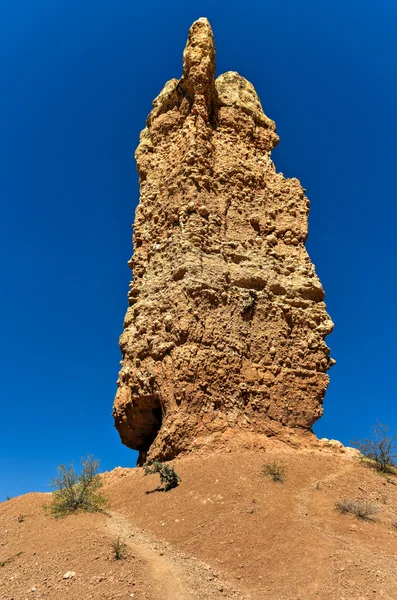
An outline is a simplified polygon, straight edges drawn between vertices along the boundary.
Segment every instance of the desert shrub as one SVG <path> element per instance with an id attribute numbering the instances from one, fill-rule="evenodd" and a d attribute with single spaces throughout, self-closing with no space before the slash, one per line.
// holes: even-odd
<path id="1" fill-rule="evenodd" d="M 335 506 L 338 511 L 343 514 L 351 514 L 355 515 L 359 519 L 369 520 L 371 516 L 377 513 L 378 511 L 377 507 L 367 502 L 361 501 L 337 501 Z"/>
<path id="2" fill-rule="evenodd" d="M 177 474 L 174 469 L 167 464 L 159 461 L 155 461 L 150 465 L 144 465 L 143 468 L 145 475 L 158 473 L 160 477 L 160 482 L 163 486 L 163 488 L 157 488 L 167 491 L 178 486 L 181 479 Z"/>
<path id="3" fill-rule="evenodd" d="M 46 508 L 54 517 L 63 517 L 71 513 L 82 511 L 87 512 L 97 512 L 103 509 L 106 505 L 107 501 L 98 491 L 102 486 L 102 481 L 97 472 L 99 467 L 99 461 L 88 455 L 88 458 L 81 458 L 81 473 L 76 473 L 73 463 L 69 465 L 63 464 L 57 467 L 58 474 L 53 480 L 51 486 L 56 489 L 52 494 L 52 501 Z"/>
<path id="4" fill-rule="evenodd" d="M 374 433 L 372 438 L 367 438 L 363 440 L 356 440 L 351 442 L 360 452 L 366 461 L 377 470 L 382 473 L 395 473 L 396 463 L 397 434 L 395 432 L 390 435 L 388 426 L 378 422 L 373 428 Z"/>
<path id="5" fill-rule="evenodd" d="M 286 467 L 281 463 L 275 462 L 264 464 L 262 468 L 264 475 L 271 478 L 275 482 L 284 482 L 286 474 Z"/>
<path id="6" fill-rule="evenodd" d="M 123 540 L 122 540 L 121 536 L 118 536 L 112 545 L 113 552 L 113 556 L 114 560 L 122 560 L 126 558 L 127 551 L 127 547 Z"/>

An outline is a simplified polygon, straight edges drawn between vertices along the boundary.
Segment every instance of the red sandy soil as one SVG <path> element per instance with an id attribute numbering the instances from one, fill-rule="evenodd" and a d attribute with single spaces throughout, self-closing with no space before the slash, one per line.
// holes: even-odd
<path id="1" fill-rule="evenodd" d="M 50 494 L 33 493 L 0 503 L 0 600 L 46 599 L 51 600 L 125 599 L 146 600 L 234 599 L 259 600 L 332 600 L 397 599 L 397 477 L 385 478 L 350 455 L 313 450 L 298 450 L 274 444 L 267 450 L 246 450 L 208 454 L 191 454 L 170 462 L 182 479 L 180 486 L 167 492 L 152 491 L 159 485 L 158 475 L 144 476 L 141 468 L 130 469 L 118 468 L 103 475 L 103 493 L 110 499 L 110 510 L 101 514 L 80 514 L 58 519 L 48 516 L 41 507 L 50 501 Z M 334 506 L 338 500 L 366 500 L 379 510 L 370 521 L 339 513 Z M 276 460 L 286 465 L 286 482 L 278 484 L 262 474 L 262 466 Z M 127 558 L 115 561 L 111 545 L 119 535 L 127 544 Z M 68 570 L 76 573 L 69 579 L 62 578 Z"/>

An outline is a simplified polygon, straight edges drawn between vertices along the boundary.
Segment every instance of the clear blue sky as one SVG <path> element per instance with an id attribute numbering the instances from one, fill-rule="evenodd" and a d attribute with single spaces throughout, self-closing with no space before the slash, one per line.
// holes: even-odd
<path id="1" fill-rule="evenodd" d="M 135 465 L 136 454 L 122 446 L 110 417 L 120 358 L 118 340 L 127 303 L 132 222 L 139 195 L 133 153 L 153 100 L 167 79 L 181 75 L 182 53 L 190 24 L 202 15 L 209 18 L 216 36 L 218 73 L 235 69 L 255 84 L 266 114 L 276 121 L 281 141 L 273 156 L 278 170 L 300 179 L 312 203 L 308 248 L 327 293 L 327 305 L 337 328 L 328 340 L 338 364 L 332 369 L 324 416 L 315 429 L 318 434 L 348 442 L 353 436 L 366 437 L 377 417 L 395 427 L 397 413 L 395 392 L 397 323 L 396 314 L 396 209 L 397 4 L 395 0 L 293 0 L 137 2 L 130 0 L 16 0 L 1 3 L 0 188 L 1 207 L 0 384 L 0 499 L 33 490 L 45 490 L 58 465 L 91 452 L 102 459 L 102 469 Z"/>

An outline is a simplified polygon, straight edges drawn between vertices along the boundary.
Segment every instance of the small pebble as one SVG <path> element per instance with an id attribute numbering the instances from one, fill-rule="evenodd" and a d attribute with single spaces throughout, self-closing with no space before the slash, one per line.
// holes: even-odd
<path id="1" fill-rule="evenodd" d="M 77 574 L 73 571 L 69 571 L 67 572 L 63 575 L 63 579 L 68 579 L 72 578 Z"/>

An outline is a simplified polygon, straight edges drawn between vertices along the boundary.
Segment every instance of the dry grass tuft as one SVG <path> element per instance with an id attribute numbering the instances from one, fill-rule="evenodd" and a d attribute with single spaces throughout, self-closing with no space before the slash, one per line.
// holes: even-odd
<path id="1" fill-rule="evenodd" d="M 357 518 L 365 520 L 371 520 L 371 517 L 378 512 L 377 507 L 370 503 L 362 501 L 337 501 L 335 506 L 338 511 L 342 514 L 354 514 Z"/>
<path id="2" fill-rule="evenodd" d="M 271 478 L 274 482 L 278 482 L 283 483 L 285 480 L 286 472 L 286 468 L 284 464 L 275 461 L 271 463 L 267 463 L 263 465 L 262 470 L 264 475 Z"/>
<path id="3" fill-rule="evenodd" d="M 113 556 L 114 560 L 123 560 L 126 558 L 127 554 L 127 547 L 123 540 L 119 535 L 116 540 L 113 542 L 112 546 L 113 552 Z"/>

